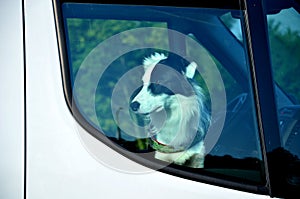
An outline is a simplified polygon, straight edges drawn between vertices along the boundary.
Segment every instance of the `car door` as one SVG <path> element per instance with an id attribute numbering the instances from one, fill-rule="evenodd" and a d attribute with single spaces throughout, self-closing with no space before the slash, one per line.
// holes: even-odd
<path id="1" fill-rule="evenodd" d="M 3 93 L 1 109 L 1 156 L 4 160 L 1 169 L 1 196 L 8 198 L 129 198 L 136 197 L 151 198 L 155 197 L 180 198 L 245 198 L 294 197 L 299 191 L 298 126 L 299 115 L 297 81 L 293 78 L 299 69 L 297 44 L 299 37 L 296 23 L 283 22 L 281 18 L 299 20 L 299 4 L 295 1 L 285 1 L 274 3 L 268 1 L 188 2 L 171 3 L 151 2 L 96 2 L 29 0 L 22 2 L 12 1 L 8 3 L 2 3 L 4 27 L 2 40 L 9 51 L 1 52 L 5 67 L 0 79 L 3 83 L 0 88 Z M 159 159 L 154 153 L 166 145 L 157 141 L 153 146 L 153 139 L 147 132 L 147 128 L 152 128 L 145 119 L 146 114 L 135 114 L 130 108 L 130 102 L 143 85 L 142 81 L 144 72 L 143 61 L 156 53 L 173 54 L 199 65 L 190 83 L 200 85 L 206 99 L 204 103 L 211 121 L 207 127 L 204 141 L 206 150 L 204 168 L 195 168 L 178 164 L 177 160 L 169 162 Z M 167 107 L 165 112 L 156 121 L 163 126 L 169 113 Z M 180 117 L 189 109 L 184 103 L 179 103 L 182 107 Z M 191 141 L 184 149 L 189 149 L 195 142 Z M 281 50 L 282 56 L 278 55 L 278 45 Z M 167 70 L 161 74 L 173 74 Z M 169 83 L 161 86 L 168 87 Z"/>
<path id="2" fill-rule="evenodd" d="M 1 62 L 0 87 L 1 98 L 0 113 L 0 155 L 1 159 L 0 168 L 0 198 L 24 198 L 25 160 L 25 80 L 23 31 L 23 19 L 22 4 L 19 0 L 0 2 L 1 22 L 0 39 L 2 45 L 0 55 Z"/>

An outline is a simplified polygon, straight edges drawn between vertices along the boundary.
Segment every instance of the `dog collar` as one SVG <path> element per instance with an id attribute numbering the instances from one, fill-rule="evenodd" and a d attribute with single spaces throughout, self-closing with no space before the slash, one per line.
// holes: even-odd
<path id="1" fill-rule="evenodd" d="M 160 142 L 156 139 L 153 137 L 151 137 L 150 141 L 151 141 L 150 143 L 152 148 L 157 151 L 164 153 L 172 153 L 181 152 L 185 150 L 185 148 L 184 147 L 178 148 L 176 148 L 172 146 L 164 144 Z"/>
<path id="2" fill-rule="evenodd" d="M 189 145 L 191 146 L 185 147 L 176 148 L 174 147 L 160 142 L 154 137 L 156 136 L 151 136 L 150 143 L 151 147 L 155 150 L 164 153 L 175 153 L 184 151 L 190 148 L 196 144 L 199 143 L 200 140 L 203 140 L 203 137 L 200 132 L 198 132 L 193 140 L 193 142 Z"/>

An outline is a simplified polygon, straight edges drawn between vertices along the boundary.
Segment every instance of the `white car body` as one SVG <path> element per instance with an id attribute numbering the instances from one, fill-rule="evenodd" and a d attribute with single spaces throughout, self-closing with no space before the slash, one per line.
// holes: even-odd
<path id="1" fill-rule="evenodd" d="M 206 184 L 185 179 L 145 168 L 119 154 L 93 137 L 78 125 L 67 106 L 63 90 L 61 70 L 52 1 L 48 0 L 27 0 L 24 3 L 20 0 L 1 1 L 0 7 L 1 19 L 1 56 L 0 91 L 1 95 L 0 114 L 0 198 L 7 199 L 77 199 L 86 198 L 90 199 L 103 198 L 189 198 L 206 199 L 217 198 L 224 199 L 228 198 L 232 199 L 269 198 L 268 196 L 253 194 Z M 86 147 L 82 139 L 86 139 L 94 144 L 97 149 L 105 150 L 105 154 L 118 164 L 129 164 L 135 168 L 144 169 L 148 172 L 137 173 L 123 172 L 107 166 L 89 152 L 90 148 Z"/>

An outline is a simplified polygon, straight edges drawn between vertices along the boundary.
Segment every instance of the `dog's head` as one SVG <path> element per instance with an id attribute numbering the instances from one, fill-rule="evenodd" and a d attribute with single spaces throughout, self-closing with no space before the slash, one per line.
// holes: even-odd
<path id="1" fill-rule="evenodd" d="M 195 94 L 193 88 L 189 82 L 194 76 L 197 66 L 196 62 L 189 62 L 185 59 L 175 54 L 171 53 L 168 56 L 168 57 L 163 54 L 156 53 L 151 56 L 144 59 L 143 65 L 144 67 L 144 74 L 142 78 L 143 84 L 137 91 L 130 104 L 131 110 L 139 114 L 148 114 L 159 111 L 165 108 L 170 105 L 168 99 L 175 95 L 190 96 Z"/>

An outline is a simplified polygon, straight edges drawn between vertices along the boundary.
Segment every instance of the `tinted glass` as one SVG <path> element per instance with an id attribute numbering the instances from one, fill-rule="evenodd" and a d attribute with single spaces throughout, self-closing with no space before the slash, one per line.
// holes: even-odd
<path id="1" fill-rule="evenodd" d="M 67 48 L 69 82 L 72 92 L 72 108 L 76 108 L 87 122 L 94 130 L 92 134 L 100 139 L 105 136 L 116 146 L 149 160 L 193 173 L 199 173 L 251 184 L 264 184 L 262 168 L 262 158 L 250 78 L 246 48 L 243 38 L 242 23 L 243 11 L 207 8 L 113 5 L 64 3 L 62 7 Z M 227 27 L 232 27 L 240 32 L 236 35 L 231 33 Z"/>
<path id="2" fill-rule="evenodd" d="M 276 91 L 277 106 L 281 136 L 282 146 L 293 156 L 295 160 L 298 160 L 300 156 L 300 89 L 300 80 L 298 77 L 300 73 L 300 21 L 299 6 L 298 8 L 289 7 L 291 8 L 286 8 L 279 11 L 274 14 L 269 14 L 268 17 L 269 38 L 271 51 L 271 57 L 274 80 Z"/>

